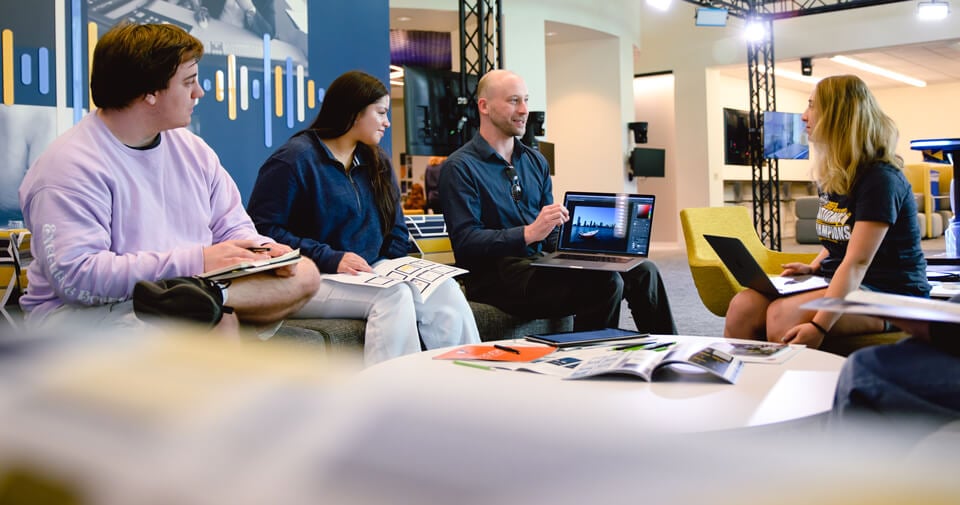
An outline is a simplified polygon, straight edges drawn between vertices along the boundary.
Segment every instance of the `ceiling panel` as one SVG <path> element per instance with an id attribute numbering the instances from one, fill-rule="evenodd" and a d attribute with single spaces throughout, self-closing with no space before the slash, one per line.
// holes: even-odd
<path id="1" fill-rule="evenodd" d="M 925 81 L 929 85 L 960 81 L 960 38 L 923 44 L 899 46 L 863 52 L 841 53 L 847 56 Z M 834 54 L 813 56 L 813 78 L 841 74 L 852 74 L 860 76 L 872 90 L 908 86 L 903 83 L 833 62 L 829 58 Z M 777 76 L 776 80 L 778 87 L 803 91 L 810 91 L 812 85 Z M 745 64 L 722 67 L 720 74 L 745 80 L 747 72 Z M 776 61 L 775 67 L 800 73 L 800 59 Z"/>

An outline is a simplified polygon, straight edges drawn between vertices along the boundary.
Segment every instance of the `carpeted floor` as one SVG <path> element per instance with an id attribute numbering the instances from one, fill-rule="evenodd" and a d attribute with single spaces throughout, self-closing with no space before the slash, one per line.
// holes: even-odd
<path id="1" fill-rule="evenodd" d="M 649 258 L 657 264 L 664 279 L 679 334 L 694 335 L 721 336 L 723 331 L 724 319 L 713 314 L 703 305 L 692 279 L 686 258 L 686 251 L 682 247 L 668 250 L 652 251 Z M 791 237 L 783 241 L 783 250 L 790 252 L 818 252 L 819 245 L 796 244 Z M 922 246 L 925 251 L 943 251 L 945 247 L 943 238 L 922 240 Z M 636 329 L 626 304 L 624 303 L 621 315 L 621 328 Z"/>

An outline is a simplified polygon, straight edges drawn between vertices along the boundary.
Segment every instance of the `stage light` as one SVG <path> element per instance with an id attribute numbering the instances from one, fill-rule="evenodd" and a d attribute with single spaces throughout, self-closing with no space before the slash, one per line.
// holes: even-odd
<path id="1" fill-rule="evenodd" d="M 767 31 L 766 27 L 762 21 L 755 19 L 748 21 L 744 29 L 744 38 L 749 42 L 759 42 L 765 40 L 767 37 Z"/>

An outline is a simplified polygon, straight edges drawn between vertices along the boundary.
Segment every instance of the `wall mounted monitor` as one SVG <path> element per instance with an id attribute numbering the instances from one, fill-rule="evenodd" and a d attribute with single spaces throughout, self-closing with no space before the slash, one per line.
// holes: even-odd
<path id="1" fill-rule="evenodd" d="M 725 150 L 724 163 L 728 165 L 751 165 L 750 157 L 749 112 L 741 110 L 728 108 L 723 108 L 724 122 L 724 142 Z"/>
<path id="2" fill-rule="evenodd" d="M 764 159 L 809 159 L 809 146 L 804 124 L 799 113 L 765 111 L 763 126 L 763 145 Z"/>
<path id="3" fill-rule="evenodd" d="M 724 8 L 717 8 L 701 7 L 696 10 L 695 26 L 725 27 L 727 23 L 728 10 Z"/>

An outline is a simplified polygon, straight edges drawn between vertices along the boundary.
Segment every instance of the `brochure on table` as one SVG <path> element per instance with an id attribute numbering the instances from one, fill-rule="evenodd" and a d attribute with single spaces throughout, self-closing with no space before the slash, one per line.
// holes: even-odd
<path id="1" fill-rule="evenodd" d="M 548 354 L 532 361 L 522 361 L 518 359 L 507 361 L 478 360 L 466 362 L 457 360 L 457 363 L 492 370 L 505 370 L 531 372 L 568 379 L 576 379 L 605 374 L 633 375 L 649 381 L 658 369 L 671 365 L 686 365 L 709 374 L 729 383 L 735 383 L 744 361 L 718 348 L 723 342 L 708 344 L 693 342 L 678 344 L 671 339 L 660 342 L 650 341 L 620 345 L 595 346 L 570 350 L 550 347 L 538 347 L 553 350 Z M 455 349 L 444 354 L 445 359 L 459 359 L 465 352 L 458 356 Z M 511 347 L 522 347 L 512 343 Z"/>
<path id="2" fill-rule="evenodd" d="M 633 351 L 611 351 L 593 357 L 579 364 L 565 379 L 571 380 L 610 374 L 633 375 L 647 381 L 653 381 L 657 371 L 671 365 L 685 365 L 692 366 L 728 383 L 735 384 L 743 367 L 743 361 L 714 347 L 691 342 L 677 345 L 669 351 L 637 350 Z"/>
<path id="3" fill-rule="evenodd" d="M 487 345 L 469 345 L 461 346 L 434 357 L 433 359 L 500 361 L 523 362 L 530 362 L 543 357 L 555 351 L 556 347 L 543 346 L 503 345 L 498 344 Z"/>
<path id="4" fill-rule="evenodd" d="M 361 272 L 357 274 L 332 274 L 324 276 L 324 280 L 383 288 L 390 287 L 400 283 L 406 283 L 412 286 L 418 302 L 427 299 L 438 287 L 443 281 L 467 272 L 467 270 L 456 267 L 405 255 L 404 257 L 381 261 L 373 268 L 374 272 Z"/>

